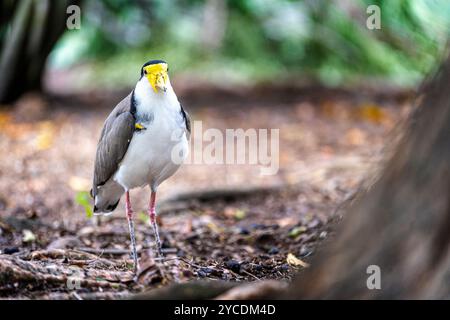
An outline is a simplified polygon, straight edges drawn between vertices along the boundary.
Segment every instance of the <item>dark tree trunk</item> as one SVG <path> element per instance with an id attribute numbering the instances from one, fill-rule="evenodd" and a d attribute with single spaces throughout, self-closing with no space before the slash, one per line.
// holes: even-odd
<path id="1" fill-rule="evenodd" d="M 5 1 L 0 4 L 0 44 L 1 48 L 0 57 L 0 103 L 11 102 L 25 92 L 41 89 L 41 79 L 47 57 L 53 47 L 66 28 L 67 15 L 66 10 L 69 5 L 79 3 L 79 1 L 63 0 L 59 1 L 41 0 L 20 0 L 16 1 Z"/>
<path id="2" fill-rule="evenodd" d="M 411 118 L 401 141 L 381 176 L 374 186 L 362 194 L 346 215 L 333 243 L 322 251 L 312 263 L 310 269 L 298 276 L 287 296 L 293 298 L 450 298 L 450 89 L 450 56 L 432 80 L 424 88 L 424 96 Z M 368 290 L 366 283 L 369 276 L 366 271 L 369 265 L 378 265 L 381 271 L 381 290 Z"/>

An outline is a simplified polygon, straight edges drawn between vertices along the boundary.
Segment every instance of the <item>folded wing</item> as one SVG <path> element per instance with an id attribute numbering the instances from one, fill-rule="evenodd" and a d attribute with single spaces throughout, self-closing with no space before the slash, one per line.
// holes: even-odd
<path id="1" fill-rule="evenodd" d="M 95 163 L 93 187 L 91 196 L 95 197 L 98 192 L 98 187 L 104 184 L 114 175 L 118 168 L 120 163 L 125 155 L 133 135 L 135 128 L 135 118 L 132 109 L 132 93 L 116 106 L 106 120 L 99 141 L 97 148 Z"/>

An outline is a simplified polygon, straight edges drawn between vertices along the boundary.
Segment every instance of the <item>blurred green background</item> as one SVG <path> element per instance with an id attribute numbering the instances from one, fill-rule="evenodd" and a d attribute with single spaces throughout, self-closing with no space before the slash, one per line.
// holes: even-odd
<path id="1" fill-rule="evenodd" d="M 330 1 L 321 0 L 301 1 L 277 0 L 146 0 L 136 1 L 114 0 L 86 1 L 82 4 L 82 22 L 80 30 L 67 31 L 50 56 L 49 67 L 54 68 L 68 68 L 81 63 L 90 65 L 84 76 L 96 78 L 98 86 L 132 85 L 136 80 L 136 74 L 128 70 L 134 70 L 149 58 L 162 58 L 170 63 L 172 74 L 186 74 L 213 82 L 250 83 L 265 81 L 288 81 L 293 78 L 303 78 L 316 80 L 327 85 L 351 84 L 369 78 L 373 81 L 388 81 L 404 86 L 416 85 L 432 67 L 444 49 L 450 25 L 450 2 L 446 0 L 352 0 Z M 381 30 L 370 30 L 366 27 L 367 7 L 371 4 L 377 4 L 381 10 Z"/>
<path id="2" fill-rule="evenodd" d="M 0 103 L 13 101 L 26 91 L 41 90 L 44 71 L 54 71 L 53 83 L 69 82 L 74 89 L 130 87 L 134 85 L 141 65 L 150 59 L 163 59 L 169 62 L 172 76 L 192 81 L 198 80 L 217 85 L 251 85 L 269 81 L 284 84 L 315 82 L 329 86 L 351 86 L 364 83 L 411 87 L 417 85 L 443 55 L 450 29 L 450 0 L 302 0 L 139 0 L 135 1 L 117 0 L 3 0 L 0 4 Z M 375 4 L 381 9 L 381 29 L 370 30 L 365 23 L 371 14 L 367 12 L 368 7 Z M 80 29 L 69 30 L 65 24 L 71 13 L 67 8 L 74 4 L 82 8 Z"/>

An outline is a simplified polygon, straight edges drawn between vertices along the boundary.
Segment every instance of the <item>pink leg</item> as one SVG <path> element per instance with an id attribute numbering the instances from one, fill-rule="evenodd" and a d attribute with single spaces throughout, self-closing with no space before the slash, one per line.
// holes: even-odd
<path id="1" fill-rule="evenodd" d="M 149 213 L 150 221 L 152 225 L 154 231 L 157 248 L 159 256 L 161 257 L 163 256 L 161 246 L 161 242 L 160 240 L 158 228 L 156 220 L 156 208 L 155 210 L 156 202 L 156 192 L 151 191 L 151 194 L 149 206 Z"/>
<path id="2" fill-rule="evenodd" d="M 126 205 L 126 214 L 128 222 L 131 241 L 132 249 L 132 254 L 134 262 L 134 273 L 136 274 L 138 267 L 137 255 L 136 244 L 134 227 L 133 216 L 133 212 L 131 206 L 130 198 L 129 196 L 129 192 L 127 191 L 125 195 Z"/>

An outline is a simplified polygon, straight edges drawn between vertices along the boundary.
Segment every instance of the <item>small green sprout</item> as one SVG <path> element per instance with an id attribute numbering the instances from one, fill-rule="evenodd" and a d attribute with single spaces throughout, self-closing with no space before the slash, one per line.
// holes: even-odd
<path id="1" fill-rule="evenodd" d="M 77 204 L 81 205 L 84 209 L 86 213 L 86 217 L 88 218 L 92 218 L 93 216 L 92 205 L 90 202 L 90 196 L 89 192 L 85 191 L 80 191 L 79 193 L 78 191 L 75 197 L 75 200 Z"/>

